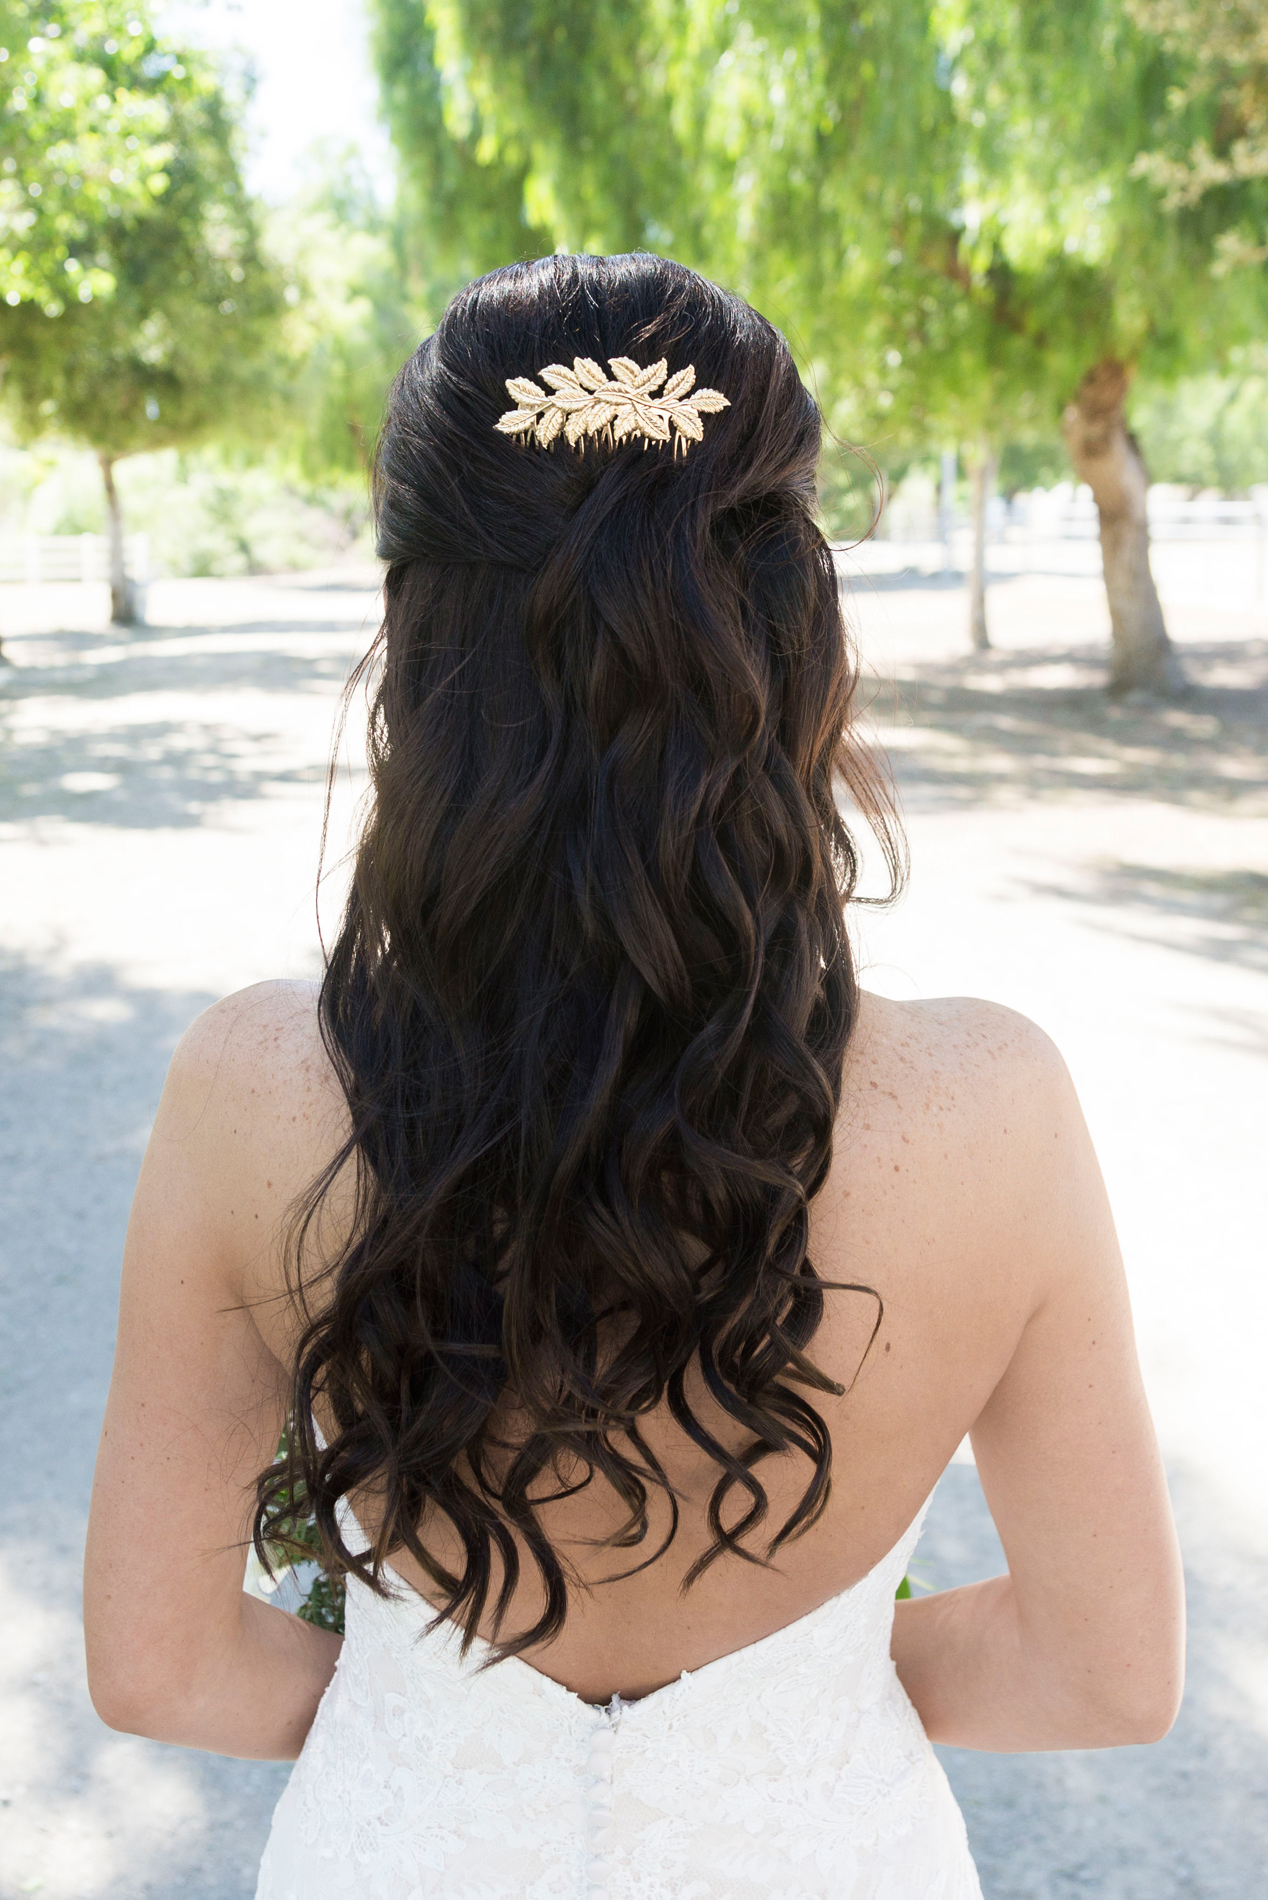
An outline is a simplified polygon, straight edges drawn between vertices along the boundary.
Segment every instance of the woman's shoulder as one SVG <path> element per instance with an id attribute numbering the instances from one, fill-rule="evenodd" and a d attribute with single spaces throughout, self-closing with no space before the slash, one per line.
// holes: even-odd
<path id="1" fill-rule="evenodd" d="M 1009 1007 L 969 996 L 898 1001 L 866 991 L 861 992 L 857 1028 L 848 1051 L 843 1099 L 847 1109 L 876 1095 L 921 1118 L 968 1125 L 997 1115 L 1002 1108 L 1032 1111 L 1070 1087 L 1066 1067 L 1053 1041 L 1035 1022 Z"/>
<path id="2" fill-rule="evenodd" d="M 195 1116 L 205 1137 L 228 1136 L 240 1148 L 300 1155 L 307 1166 L 314 1144 L 324 1147 L 321 1167 L 342 1137 L 334 1134 L 344 1107 L 344 1096 L 322 1039 L 318 1013 L 319 986 L 313 981 L 278 979 L 258 983 L 224 997 L 196 1018 L 179 1041 L 170 1066 L 166 1094 L 180 1099 Z"/>
<path id="3" fill-rule="evenodd" d="M 257 1135 L 279 1118 L 304 1117 L 341 1094 L 322 1040 L 317 1009 L 319 986 L 313 981 L 276 979 L 257 983 L 220 999 L 195 1018 L 178 1042 L 169 1068 L 168 1087 L 191 1093 L 207 1112 L 229 1111 L 243 1128 Z"/>
<path id="4" fill-rule="evenodd" d="M 316 983 L 279 980 L 256 984 L 214 1003 L 189 1026 L 173 1054 L 151 1146 L 158 1153 L 180 1154 L 180 1171 L 201 1203 L 216 1208 L 227 1252 L 244 1272 L 248 1263 L 270 1281 L 278 1264 L 275 1246 L 260 1247 L 260 1236 L 282 1234 L 290 1211 L 341 1147 L 347 1130 L 346 1102 L 320 1035 Z"/>
<path id="5" fill-rule="evenodd" d="M 848 1048 L 832 1171 L 858 1218 L 873 1214 L 882 1223 L 961 1239 L 979 1259 L 992 1234 L 1006 1252 L 1026 1211 L 1050 1195 L 1082 1130 L 1081 1112 L 1065 1065 L 1052 1040 L 1030 1019 L 998 1004 L 962 997 L 896 1002 L 868 992 L 862 996 L 857 1031 Z"/>
<path id="6" fill-rule="evenodd" d="M 972 996 L 951 996 L 909 1000 L 893 999 L 865 989 L 859 992 L 858 1039 L 878 1053 L 891 1052 L 901 1063 L 945 1064 L 1019 1062 L 1032 1066 L 1060 1059 L 1052 1040 L 1036 1022 L 1006 1005 Z"/>

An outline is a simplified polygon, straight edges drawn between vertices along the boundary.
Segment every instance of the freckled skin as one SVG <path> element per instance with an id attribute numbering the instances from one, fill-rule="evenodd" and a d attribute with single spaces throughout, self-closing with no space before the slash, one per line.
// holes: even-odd
<path id="1" fill-rule="evenodd" d="M 646 1434 L 683 1498 L 683 1531 L 666 1558 L 641 1574 L 577 1597 L 559 1641 L 527 1660 L 592 1701 L 641 1693 L 804 1614 L 866 1573 L 900 1536 L 967 1431 L 1011 1562 L 1010 1576 L 897 1606 L 893 1652 L 903 1681 L 934 1738 L 970 1747 L 1053 1748 L 1145 1739 L 1172 1719 L 1180 1673 L 1180 1592 L 1169 1512 L 1134 1358 L 1125 1292 L 1104 1194 L 1069 1081 L 1047 1038 L 1014 1013 L 964 998 L 905 1005 L 865 996 L 847 1060 L 832 1170 L 811 1211 L 810 1258 L 829 1287 L 811 1355 L 845 1395 L 814 1395 L 834 1445 L 833 1488 L 824 1518 L 767 1568 L 719 1561 L 684 1598 L 680 1579 L 702 1544 L 714 1471 L 663 1412 L 646 1420 Z M 200 1017 L 178 1049 L 141 1177 L 129 1236 L 116 1368 L 98 1472 L 85 1584 L 92 1691 L 108 1720 L 169 1739 L 238 1754 L 293 1755 L 335 1662 L 338 1640 L 241 1595 L 242 1554 L 255 1472 L 270 1458 L 282 1420 L 284 1373 L 300 1327 L 284 1271 L 288 1209 L 336 1149 L 347 1113 L 320 1041 L 311 986 L 275 983 L 240 993 Z M 589 1581 L 606 1576 L 611 1556 L 586 1541 L 609 1533 L 624 1513 L 600 1485 L 541 1509 L 542 1524 Z M 761 1464 L 775 1525 L 800 1498 L 807 1467 L 794 1456 Z M 708 1424 L 738 1447 L 744 1437 L 714 1411 L 697 1377 L 692 1398 Z M 323 1215 L 329 1239 L 348 1216 L 347 1184 L 338 1184 Z M 512 1626 L 538 1613 L 528 1581 L 512 1598 Z M 442 1519 L 423 1527 L 442 1562 L 454 1544 Z"/>

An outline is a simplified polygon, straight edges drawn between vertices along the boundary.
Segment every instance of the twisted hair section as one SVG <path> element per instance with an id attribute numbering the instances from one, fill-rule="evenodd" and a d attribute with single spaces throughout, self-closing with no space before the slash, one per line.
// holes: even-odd
<path id="1" fill-rule="evenodd" d="M 387 606 L 369 668 L 372 805 L 319 998 L 322 1034 L 347 1098 L 351 1132 L 301 1211 L 294 1254 L 305 1321 L 294 1370 L 289 1462 L 259 1480 L 258 1543 L 296 1479 L 306 1486 L 329 1562 L 380 1591 L 391 1554 L 408 1550 L 467 1639 L 489 1624 L 497 1658 L 551 1640 L 567 1616 L 571 1573 L 541 1525 L 541 1504 L 601 1478 L 622 1501 L 621 1575 L 656 1561 L 676 1533 L 679 1502 L 641 1427 L 663 1408 L 716 1467 L 707 1546 L 686 1581 L 726 1554 L 761 1563 L 816 1521 L 828 1498 L 832 1446 L 813 1394 L 835 1389 L 810 1356 L 826 1288 L 808 1255 L 808 1207 L 827 1174 L 857 993 L 844 912 L 859 871 L 842 795 L 874 826 L 896 878 L 901 849 L 882 785 L 848 731 L 854 682 L 833 565 L 813 513 L 820 421 L 780 334 L 745 304 L 672 263 L 638 256 L 553 258 L 495 273 L 464 290 L 397 379 L 377 457 L 376 493 Z M 690 364 L 729 400 L 685 458 L 636 441 L 554 454 L 496 431 L 509 377 L 577 357 Z M 793 1450 L 807 1462 L 801 1500 L 772 1527 L 761 1462 Z M 356 1177 L 350 1227 L 333 1254 L 314 1242 L 334 1182 Z M 337 1505 L 353 1493 L 374 1499 L 375 1532 L 366 1551 L 345 1543 Z M 505 1627 L 524 1561 L 536 1569 L 543 1609 L 530 1628 Z M 692 1371 L 741 1435 L 725 1445 L 691 1403 Z M 669 1497 L 669 1532 L 650 1535 L 651 1491 Z"/>

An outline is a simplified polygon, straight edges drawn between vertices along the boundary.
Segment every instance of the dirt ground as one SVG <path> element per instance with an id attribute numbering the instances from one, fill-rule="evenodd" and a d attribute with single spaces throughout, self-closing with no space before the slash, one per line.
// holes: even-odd
<path id="1" fill-rule="evenodd" d="M 1025 1010 L 1054 1035 L 1071 1065 L 1101 1152 L 1127 1255 L 1142 1351 L 1187 1553 L 1192 1613 L 1191 1688 L 1174 1734 L 1157 1748 L 1014 1758 L 947 1752 L 947 1767 L 966 1813 L 988 1900 L 1255 1900 L 1268 1893 L 1268 1430 L 1265 1419 L 1268 1043 L 1268 621 L 1223 584 L 1218 560 L 1167 566 L 1168 610 L 1194 686 L 1180 704 L 1109 706 L 1103 697 L 1104 600 L 1089 574 L 1027 570 L 992 588 L 993 652 L 963 652 L 964 594 L 957 581 L 895 572 L 892 549 L 845 565 L 867 665 L 864 695 L 897 774 L 911 841 L 912 883 L 899 905 L 860 918 L 867 983 L 892 995 L 979 993 Z M 0 677 L 0 1438 L 6 1461 L 0 1525 L 0 1900 L 37 1892 L 53 1900 L 246 1900 L 283 1769 L 207 1758 L 108 1733 L 93 1716 L 83 1684 L 78 1572 L 91 1468 L 112 1350 L 119 1247 L 135 1172 L 171 1047 L 192 1016 L 219 994 L 265 976 L 317 968 L 313 890 L 326 759 L 338 688 L 374 624 L 373 576 L 345 572 L 279 579 L 155 583 L 146 630 L 111 632 L 95 588 L 0 588 L 0 624 L 11 664 Z M 938 1491 L 914 1570 L 935 1587 L 988 1573 L 1001 1559 L 972 1464 L 953 1464 Z M 337 900 L 337 858 L 360 783 L 350 745 L 336 801 L 327 915 Z"/>

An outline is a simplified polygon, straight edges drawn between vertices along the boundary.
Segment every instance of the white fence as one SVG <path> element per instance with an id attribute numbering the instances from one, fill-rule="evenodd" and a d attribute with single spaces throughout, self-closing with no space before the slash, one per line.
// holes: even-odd
<path id="1" fill-rule="evenodd" d="M 1210 492 L 1193 496 L 1159 483 L 1148 490 L 1148 513 L 1151 537 L 1157 541 L 1192 540 L 1197 541 L 1262 540 L 1268 536 L 1268 487 L 1256 488 L 1246 500 L 1232 500 Z M 1058 539 L 1093 540 L 1099 538 L 1099 523 L 1092 492 L 1086 485 L 1075 488 L 1065 484 L 1054 490 L 1018 494 L 1009 502 L 996 497 L 991 508 L 993 536 L 1005 541 L 1047 536 Z"/>
<path id="2" fill-rule="evenodd" d="M 1161 589 L 1173 598 L 1262 614 L 1268 607 L 1268 485 L 1253 489 L 1246 500 L 1230 500 L 1213 493 L 1196 494 L 1159 484 L 1150 488 L 1148 502 L 1154 572 Z M 987 567 L 993 574 L 1062 573 L 1089 577 L 1100 574 L 1099 522 L 1090 489 L 1066 483 L 1051 489 L 991 497 L 987 519 Z M 948 577 L 967 572 L 972 558 L 972 524 L 965 514 L 940 511 L 938 485 L 923 474 L 908 478 L 890 497 L 875 539 L 849 549 L 849 569 L 854 572 L 939 574 Z"/>
<path id="3" fill-rule="evenodd" d="M 85 582 L 108 582 L 110 578 L 110 555 L 108 537 L 89 534 L 66 536 L 28 534 L 0 536 L 0 583 Z M 141 585 L 148 579 L 149 559 L 148 535 L 142 532 L 125 537 L 125 563 L 129 576 Z"/>
<path id="4" fill-rule="evenodd" d="M 1161 542 L 1177 540 L 1248 541 L 1268 538 L 1268 485 L 1253 489 L 1247 499 L 1231 500 L 1214 493 L 1191 494 L 1175 487 L 1157 484 L 1149 488 L 1148 511 L 1152 537 Z M 1034 540 L 1096 541 L 1100 530 L 1091 488 L 1063 483 L 1051 489 L 1016 493 L 1011 499 L 993 495 L 988 505 L 988 537 L 992 543 L 1021 544 Z M 949 520 L 932 481 L 919 477 L 905 481 L 888 499 L 877 538 L 904 543 L 943 540 L 952 535 L 972 531 L 968 517 L 957 511 Z"/>

